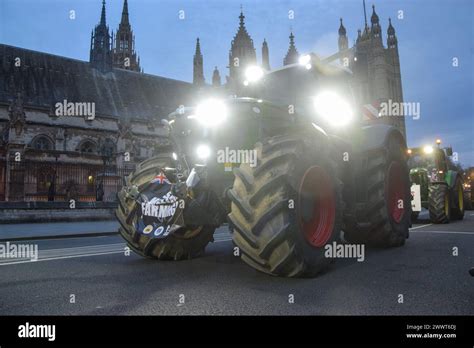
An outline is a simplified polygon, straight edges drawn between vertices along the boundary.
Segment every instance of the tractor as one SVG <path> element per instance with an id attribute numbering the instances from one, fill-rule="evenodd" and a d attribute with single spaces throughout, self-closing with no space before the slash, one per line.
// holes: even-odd
<path id="1" fill-rule="evenodd" d="M 126 178 L 124 187 L 118 194 L 117 217 L 120 223 L 120 233 L 132 250 L 144 257 L 162 260 L 190 259 L 202 255 L 217 227 L 227 224 L 239 255 L 244 262 L 256 270 L 275 276 L 290 277 L 312 277 L 326 270 L 335 261 L 325 252 L 332 243 L 350 243 L 382 248 L 403 246 L 408 237 L 411 217 L 410 188 L 406 143 L 403 134 L 393 126 L 362 120 L 351 86 L 351 73 L 348 69 L 327 64 L 311 54 L 300 57 L 301 62 L 268 72 L 257 66 L 246 68 L 243 78 L 241 96 L 220 97 L 209 95 L 195 106 L 179 108 L 162 121 L 169 134 L 170 146 L 154 157 L 143 162 Z"/>
<path id="2" fill-rule="evenodd" d="M 473 210 L 474 204 L 474 167 L 469 167 L 471 168 L 468 168 L 464 176 L 464 204 L 465 210 Z"/>
<path id="3" fill-rule="evenodd" d="M 410 170 L 410 179 L 412 183 L 412 193 L 413 197 L 412 206 L 412 220 L 417 219 L 422 207 L 428 209 L 431 222 L 437 224 L 448 223 L 452 220 L 461 220 L 464 216 L 464 188 L 462 175 L 454 170 L 450 169 L 448 157 L 452 156 L 453 152 L 451 147 L 444 148 L 440 148 L 441 140 L 436 140 L 437 146 L 432 146 L 428 145 L 423 147 L 408 149 L 409 158 L 408 163 Z"/>

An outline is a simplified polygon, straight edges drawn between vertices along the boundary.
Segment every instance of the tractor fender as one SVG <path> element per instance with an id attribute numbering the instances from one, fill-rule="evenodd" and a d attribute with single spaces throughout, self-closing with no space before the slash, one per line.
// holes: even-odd
<path id="1" fill-rule="evenodd" d="M 403 135 L 398 129 L 393 126 L 384 124 L 375 124 L 362 127 L 361 132 L 360 150 L 363 152 L 387 146 L 390 138 L 395 137 L 406 149 L 406 141 Z"/>
<path id="2" fill-rule="evenodd" d="M 450 189 L 453 189 L 457 179 L 459 176 L 461 180 L 461 184 L 463 182 L 462 178 L 457 171 L 449 170 L 448 170 L 446 178 L 446 180 Z"/>

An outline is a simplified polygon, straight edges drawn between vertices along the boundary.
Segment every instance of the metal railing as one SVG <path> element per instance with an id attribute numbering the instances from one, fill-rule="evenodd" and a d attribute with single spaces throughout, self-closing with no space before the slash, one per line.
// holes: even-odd
<path id="1" fill-rule="evenodd" d="M 42 162 L 24 160 L 19 162 L 0 160 L 0 201 L 23 202 L 57 202 L 74 200 L 78 202 L 116 202 L 116 195 L 124 183 L 124 178 L 134 170 L 134 165 L 121 166 L 111 165 L 96 165 L 80 163 Z"/>

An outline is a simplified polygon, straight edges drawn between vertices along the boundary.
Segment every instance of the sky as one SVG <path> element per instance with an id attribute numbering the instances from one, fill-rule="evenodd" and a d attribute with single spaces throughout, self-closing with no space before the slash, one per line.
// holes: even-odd
<path id="1" fill-rule="evenodd" d="M 290 29 L 294 31 L 297 50 L 301 53 L 313 52 L 323 57 L 335 53 L 337 49 L 339 18 L 343 17 L 350 45 L 355 41 L 358 29 L 364 25 L 362 0 L 129 0 L 130 21 L 136 37 L 136 45 L 144 72 L 180 80 L 192 82 L 192 63 L 196 38 L 200 38 L 206 81 L 211 81 L 212 71 L 217 65 L 223 79 L 227 73 L 228 55 L 231 41 L 237 30 L 241 4 L 245 15 L 246 27 L 254 42 L 259 62 L 261 58 L 261 45 L 265 37 L 269 47 L 271 68 L 280 67 L 288 47 Z M 388 20 L 390 16 L 398 38 L 404 101 L 420 103 L 420 116 L 418 120 L 406 119 L 408 145 L 412 147 L 434 142 L 435 138 L 442 138 L 444 145 L 451 145 L 463 166 L 474 166 L 474 0 L 367 0 L 367 12 L 369 23 L 373 3 L 379 16 L 385 44 Z M 89 60 L 90 37 L 91 31 L 100 20 L 101 0 L 0 0 L 0 43 L 21 47 L 82 60 Z M 107 0 L 107 23 L 111 30 L 117 30 L 124 0 Z M 293 11 L 295 18 L 289 19 L 289 11 Z M 71 20 L 70 11 L 74 11 L 76 17 Z M 453 66 L 454 57 L 458 63 L 457 67 Z"/>

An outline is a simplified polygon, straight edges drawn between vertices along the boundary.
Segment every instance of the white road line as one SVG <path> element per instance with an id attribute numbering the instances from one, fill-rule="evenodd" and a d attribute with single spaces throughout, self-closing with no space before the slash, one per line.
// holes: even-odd
<path id="1" fill-rule="evenodd" d="M 9 261 L 10 259 L 0 260 L 0 266 L 35 262 L 56 260 L 74 258 L 94 256 L 107 255 L 111 254 L 124 253 L 125 244 L 119 243 L 120 244 L 103 245 L 58 249 L 51 249 L 43 251 L 39 250 L 39 258 L 35 261 L 28 259 L 17 259 L 14 261 Z M 217 242 L 225 242 L 232 241 L 232 238 L 226 238 L 222 237 L 214 241 Z M 117 250 L 113 250 L 119 246 L 121 247 Z M 78 252 L 81 254 L 74 254 Z M 85 249 L 89 247 L 89 250 Z"/>
<path id="2" fill-rule="evenodd" d="M 10 265 L 15 264 L 28 263 L 44 261 L 48 261 L 64 259 L 75 258 L 82 257 L 95 256 L 106 255 L 111 254 L 122 253 L 125 251 L 121 250 L 119 251 L 114 251 L 102 253 L 98 253 L 82 255 L 75 255 L 63 256 L 52 258 L 39 259 L 35 261 L 28 260 L 22 261 L 17 261 L 6 263 L 0 263 L 0 266 Z"/>
<path id="3" fill-rule="evenodd" d="M 232 241 L 232 238 L 228 238 L 230 239 L 226 239 L 216 240 L 214 241 L 215 243 L 220 242 Z"/>
<path id="4" fill-rule="evenodd" d="M 419 226 L 413 227 L 409 229 L 410 231 L 413 230 L 421 228 L 428 226 L 433 225 L 432 223 L 428 224 L 427 224 Z"/>
<path id="5" fill-rule="evenodd" d="M 474 236 L 474 232 L 470 232 L 454 231 L 428 231 L 424 230 L 422 231 L 414 231 L 414 233 L 426 233 L 443 234 L 465 234 Z"/>

